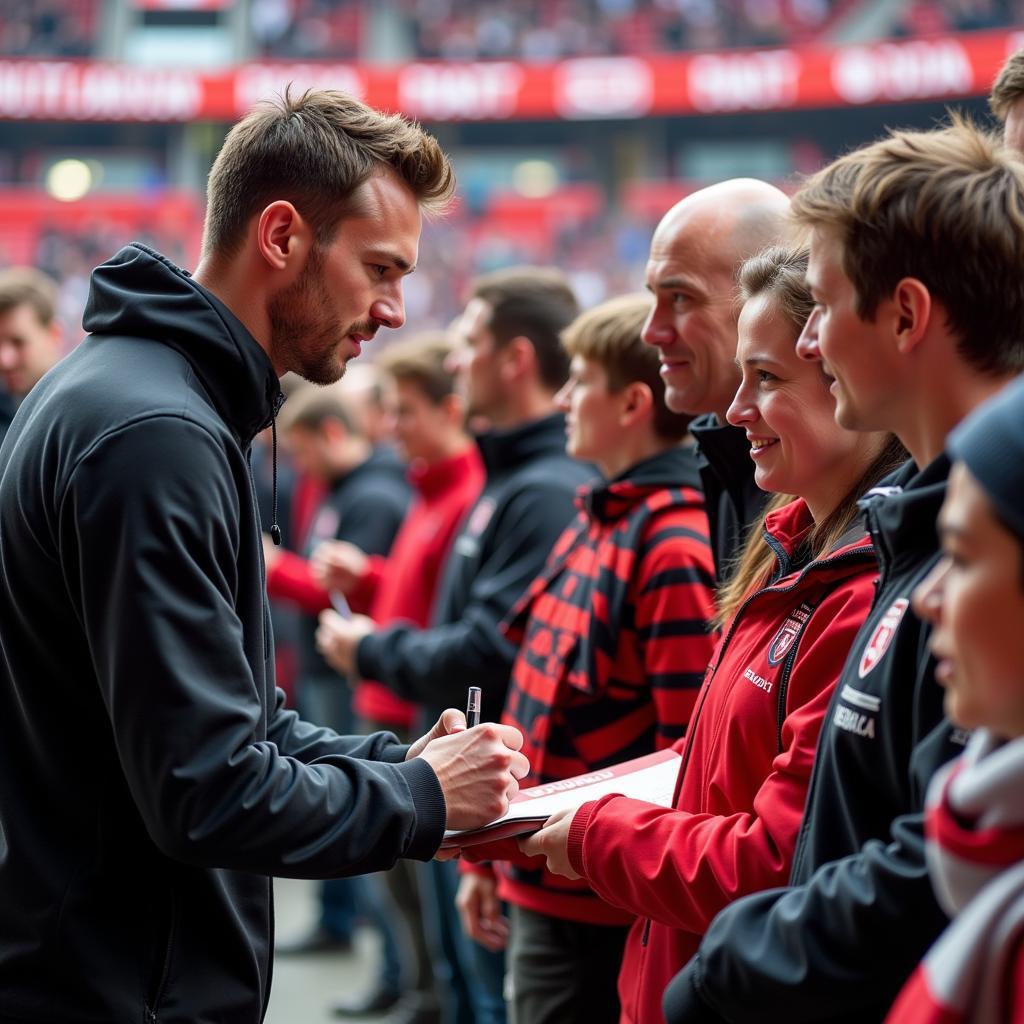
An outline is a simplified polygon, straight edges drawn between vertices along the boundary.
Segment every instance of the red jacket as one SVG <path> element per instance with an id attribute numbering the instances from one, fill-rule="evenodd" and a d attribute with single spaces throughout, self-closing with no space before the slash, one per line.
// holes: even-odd
<path id="1" fill-rule="evenodd" d="M 628 937 L 619 983 L 623 1022 L 650 1024 L 663 1020 L 661 1001 L 665 986 L 696 951 L 701 936 L 718 910 L 744 894 L 786 883 L 800 825 L 819 731 L 849 647 L 871 604 L 877 568 L 868 536 L 846 538 L 834 551 L 797 572 L 789 565 L 812 523 L 806 505 L 799 499 L 767 517 L 766 532 L 779 555 L 776 582 L 749 595 L 729 624 L 708 669 L 688 736 L 677 745 L 684 757 L 674 811 L 615 795 L 581 806 L 571 825 L 568 850 L 571 863 L 601 897 L 639 916 Z"/>
<path id="2" fill-rule="evenodd" d="M 477 446 L 471 445 L 463 452 L 436 464 L 414 463 L 409 472 L 409 479 L 417 494 L 386 558 L 373 555 L 357 593 L 353 595 L 353 607 L 364 606 L 379 626 L 403 620 L 421 628 L 428 626 L 437 584 L 456 532 L 464 516 L 478 497 L 484 482 L 483 464 Z M 363 679 L 356 687 L 353 706 L 357 714 L 372 722 L 403 728 L 413 725 L 415 705 L 400 698 L 381 682 Z"/>
<path id="3" fill-rule="evenodd" d="M 510 616 L 508 634 L 519 646 L 502 721 L 519 727 L 532 769 L 523 787 L 557 781 L 668 747 L 685 733 L 713 647 L 714 571 L 696 462 L 691 450 L 673 449 L 639 463 L 614 481 L 582 489 L 576 501 L 581 511 L 556 544 L 544 570 Z M 500 896 L 509 902 L 552 916 L 580 922 L 623 925 L 632 922 L 633 915 L 598 899 L 585 884 L 546 872 L 541 859 L 522 858 L 497 863 Z"/>

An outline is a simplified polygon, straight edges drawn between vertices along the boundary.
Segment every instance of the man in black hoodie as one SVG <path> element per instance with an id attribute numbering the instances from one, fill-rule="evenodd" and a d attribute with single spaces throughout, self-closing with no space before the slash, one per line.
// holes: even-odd
<path id="1" fill-rule="evenodd" d="M 451 167 L 433 139 L 398 117 L 384 117 L 341 93 L 315 92 L 258 108 L 231 131 L 211 173 L 203 258 L 195 279 L 144 246 L 130 245 L 95 272 L 84 322 L 91 335 L 27 396 L 0 452 L 0 960 L 0 1022 L 160 1021 L 164 1024 L 255 1024 L 264 1017 L 269 993 L 272 932 L 271 876 L 320 877 L 386 869 L 400 856 L 427 859 L 437 850 L 444 828 L 483 823 L 502 811 L 526 768 L 517 731 L 492 725 L 445 735 L 464 724 L 455 710 L 409 749 L 386 733 L 348 738 L 301 722 L 275 692 L 259 523 L 248 458 L 252 437 L 271 422 L 281 400 L 278 376 L 291 369 L 319 383 L 334 381 L 378 327 L 403 323 L 402 278 L 416 262 L 422 208 L 442 206 L 452 189 Z"/>
<path id="2" fill-rule="evenodd" d="M 910 611 L 910 595 L 940 557 L 935 521 L 945 493 L 949 462 L 943 451 L 947 436 L 957 423 L 1024 369 L 1020 324 L 1024 318 L 1024 163 L 978 130 L 958 122 L 935 132 L 900 132 L 837 160 L 808 181 L 792 202 L 798 224 L 811 231 L 808 283 L 816 305 L 797 349 L 831 376 L 838 423 L 850 429 L 894 432 L 913 459 L 866 501 L 867 521 L 879 559 L 880 577 L 873 607 L 850 650 L 821 733 L 789 887 L 748 896 L 723 910 L 711 925 L 696 956 L 668 988 L 664 1005 L 669 1023 L 709 1021 L 754 1022 L 765 1020 L 859 1024 L 880 1020 L 917 962 L 946 923 L 929 881 L 924 852 L 924 794 L 933 771 L 963 748 L 964 735 L 943 720 L 943 699 L 928 646 L 930 628 Z"/>

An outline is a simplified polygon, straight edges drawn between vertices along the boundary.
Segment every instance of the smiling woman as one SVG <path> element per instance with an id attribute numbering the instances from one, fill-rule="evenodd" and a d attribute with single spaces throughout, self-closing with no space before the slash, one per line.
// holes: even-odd
<path id="1" fill-rule="evenodd" d="M 805 558 L 819 557 L 833 547 L 857 518 L 857 501 L 866 491 L 907 457 L 904 449 L 891 435 L 848 431 L 836 423 L 836 402 L 820 362 L 802 359 L 795 345 L 814 304 L 804 279 L 808 263 L 807 249 L 773 247 L 745 262 L 739 277 L 744 304 L 739 317 L 737 359 L 743 378 L 727 414 L 730 423 L 746 430 L 758 486 L 775 494 L 768 511 L 782 508 L 796 496 L 804 501 L 813 522 L 803 542 Z M 757 530 L 749 536 L 728 584 L 719 595 L 720 621 L 727 621 L 753 586 L 770 574 L 776 555 Z"/>

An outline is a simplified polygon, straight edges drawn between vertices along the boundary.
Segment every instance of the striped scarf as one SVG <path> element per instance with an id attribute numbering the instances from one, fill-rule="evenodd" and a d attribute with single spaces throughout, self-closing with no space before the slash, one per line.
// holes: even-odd
<path id="1" fill-rule="evenodd" d="M 973 735 L 963 755 L 938 771 L 929 788 L 926 819 L 926 856 L 937 899 L 954 920 L 937 941 L 901 993 L 886 1020 L 886 1024 L 978 1024 L 1021 1020 L 1024 1007 L 1009 1005 L 1024 968 L 1024 738 L 1006 742 L 981 728 Z"/>

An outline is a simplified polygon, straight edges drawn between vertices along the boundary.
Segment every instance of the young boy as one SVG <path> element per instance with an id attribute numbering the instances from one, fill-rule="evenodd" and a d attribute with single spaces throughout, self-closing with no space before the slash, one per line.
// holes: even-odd
<path id="1" fill-rule="evenodd" d="M 508 634 L 520 644 L 502 721 L 517 724 L 525 736 L 533 771 L 524 786 L 552 782 L 668 747 L 684 733 L 713 645 L 713 566 L 696 458 L 692 447 L 682 447 L 690 418 L 667 409 L 657 350 L 641 341 L 641 332 L 652 302 L 644 295 L 613 299 L 580 316 L 563 334 L 563 343 L 572 360 L 570 379 L 558 398 L 566 413 L 567 453 L 596 464 L 605 478 L 580 491 L 578 516 L 558 541 L 545 568 L 507 621 Z M 510 958 L 515 1019 L 533 1024 L 617 1021 L 616 981 L 631 914 L 606 904 L 582 884 L 545 872 L 542 859 L 516 857 L 517 863 L 498 862 L 495 872 L 482 868 L 465 874 L 458 898 L 465 928 L 477 940 L 499 948 L 507 932 L 499 917 L 498 898 L 508 901 L 512 918 Z"/>
<path id="2" fill-rule="evenodd" d="M 940 903 L 955 919 L 903 990 L 886 1024 L 927 1024 L 1021 1020 L 1024 1013 L 1024 711 L 1024 430 L 1024 382 L 1017 382 L 954 431 L 947 449 L 955 460 L 939 523 L 944 557 L 914 594 L 914 610 L 933 627 L 930 647 L 937 660 L 936 679 L 944 687 L 947 716 L 959 726 L 976 729 L 964 754 L 937 774 L 929 788 L 926 827 L 929 872 Z"/>

